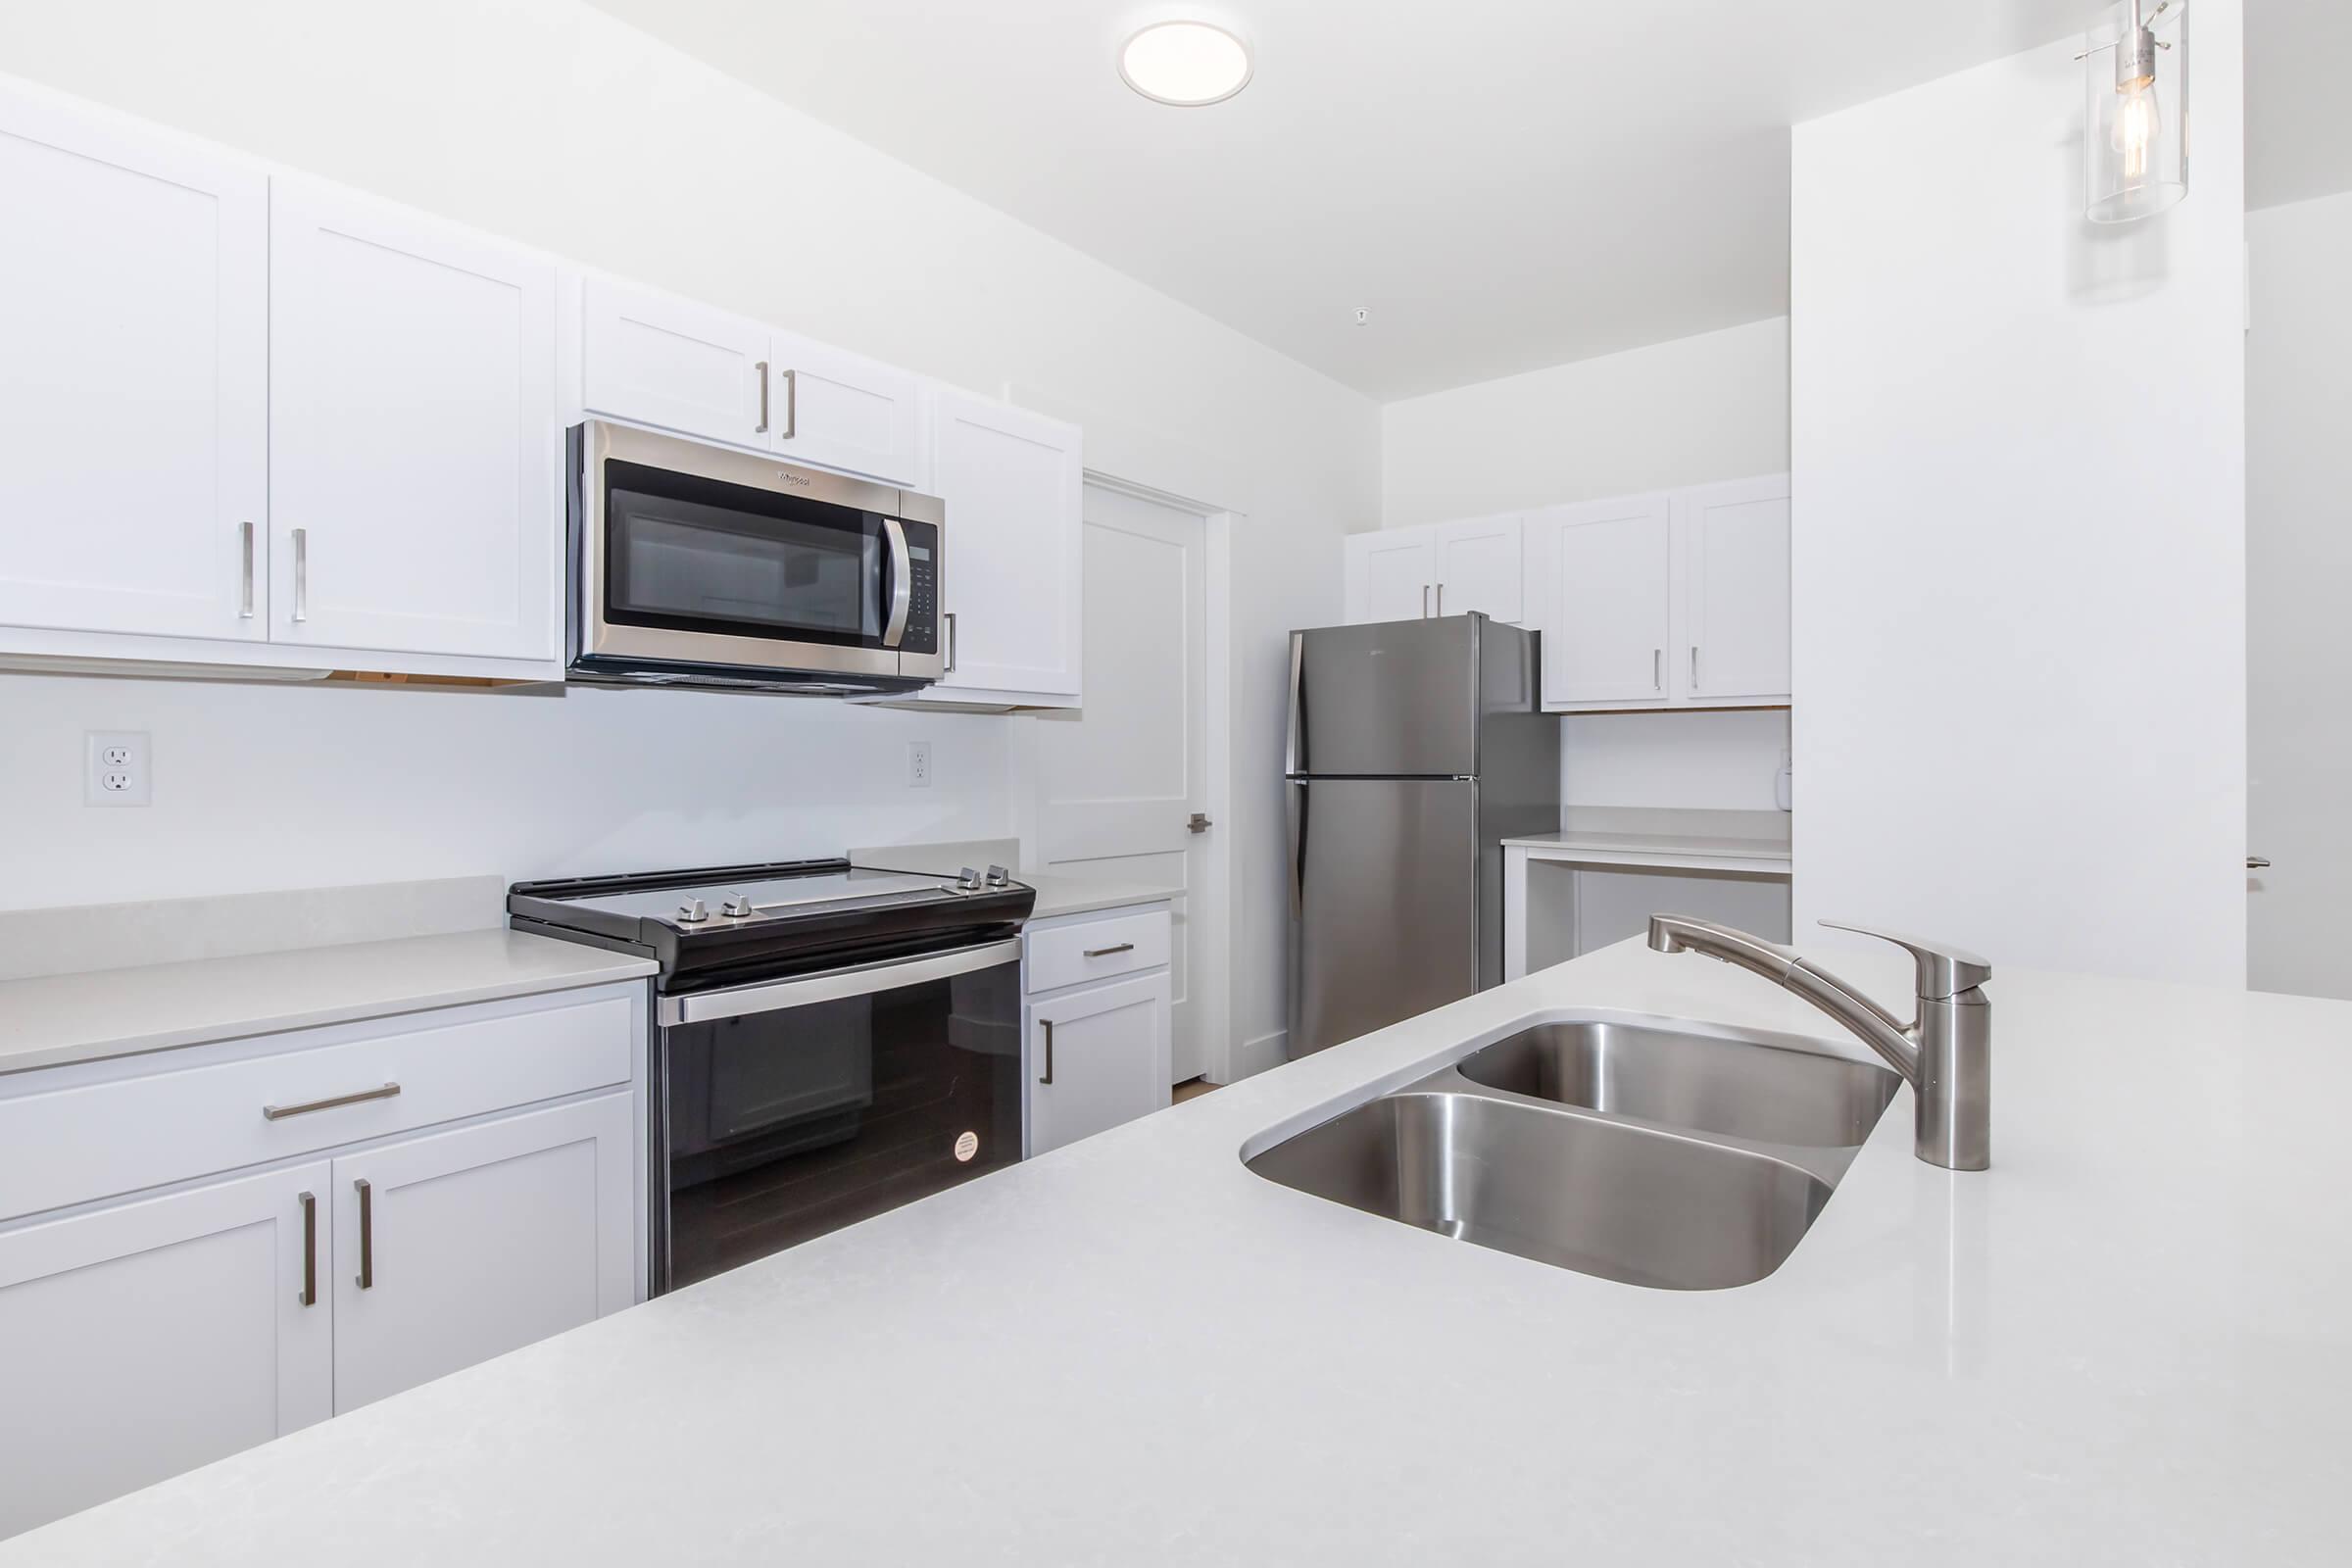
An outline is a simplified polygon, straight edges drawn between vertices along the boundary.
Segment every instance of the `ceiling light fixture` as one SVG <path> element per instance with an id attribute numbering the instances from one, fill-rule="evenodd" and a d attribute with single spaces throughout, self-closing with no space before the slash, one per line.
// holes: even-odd
<path id="1" fill-rule="evenodd" d="M 2085 43 L 2085 172 L 2086 217 L 2096 223 L 2124 222 L 2159 214 L 2183 199 L 2188 180 L 2186 0 L 2124 0 L 2094 22 Z"/>
<path id="2" fill-rule="evenodd" d="M 1234 32 L 1213 24 L 1198 21 L 1171 21 L 1150 24 L 1128 38 L 1119 55 L 1120 75 L 1132 89 L 1154 102 L 1179 107 L 1200 107 L 1223 101 L 1241 92 L 1253 74 L 1250 50 Z"/>

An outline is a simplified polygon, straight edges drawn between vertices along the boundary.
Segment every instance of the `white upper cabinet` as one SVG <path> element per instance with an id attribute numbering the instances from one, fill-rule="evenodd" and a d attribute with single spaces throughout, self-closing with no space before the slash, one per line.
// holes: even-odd
<path id="1" fill-rule="evenodd" d="M 1515 514 L 1438 524 L 1436 531 L 1436 590 L 1433 607 L 1437 615 L 1480 612 L 1497 621 L 1517 624 L 1524 618 L 1525 593 L 1522 520 Z"/>
<path id="2" fill-rule="evenodd" d="M 1684 679 L 1688 696 L 1695 703 L 1787 697 L 1790 690 L 1790 501 L 1786 476 L 1700 488 L 1679 497 L 1686 552 Z"/>
<path id="3" fill-rule="evenodd" d="M 1437 578 L 1437 548 L 1434 528 L 1420 528 L 1393 529 L 1349 535 L 1345 542 L 1347 573 L 1345 603 L 1346 622 L 1354 625 L 1430 616 Z"/>
<path id="4" fill-rule="evenodd" d="M 688 435 L 746 446 L 767 446 L 774 428 L 768 328 L 693 302 L 593 276 L 584 279 L 581 353 L 584 402 L 589 411 Z"/>
<path id="5" fill-rule="evenodd" d="M 1592 704 L 1663 704 L 1668 697 L 1666 661 L 1672 644 L 1672 509 L 1667 496 L 1654 496 L 1556 508 L 1532 514 L 1530 559 L 1535 562 L 1543 607 L 1543 693 L 1546 708 Z"/>
<path id="6" fill-rule="evenodd" d="M 1527 605 L 1522 520 L 1516 514 L 1351 535 L 1346 541 L 1346 619 L 1350 624 L 1419 618 L 1475 612 L 1504 622 L 1521 623 Z"/>
<path id="7" fill-rule="evenodd" d="M 779 331 L 771 338 L 769 362 L 771 425 L 774 451 L 793 460 L 863 474 L 913 488 L 921 476 L 920 383 L 911 374 Z"/>
<path id="8" fill-rule="evenodd" d="M 581 393 L 587 412 L 707 439 L 768 451 L 791 460 L 914 487 L 922 475 L 921 382 L 906 372 L 681 298 L 593 275 L 582 282 Z"/>
<path id="9" fill-rule="evenodd" d="M 551 263 L 416 215 L 296 180 L 277 179 L 271 188 L 270 637 L 280 643 L 540 661 L 558 658 L 561 539 L 555 392 L 555 270 Z"/>
<path id="10" fill-rule="evenodd" d="M 1083 598 L 1083 460 L 1078 429 L 1029 411 L 943 390 L 937 401 L 933 484 L 946 509 L 941 547 L 948 673 L 922 696 L 932 701 L 1076 706 L 1082 694 Z"/>
<path id="11" fill-rule="evenodd" d="M 224 1456 L 329 1416 L 333 1398 L 328 1165 L 318 1162 L 140 1200 L 0 1233 L 0 1343 L 11 1347 L 0 1446 L 0 1539 Z"/>
<path id="12" fill-rule="evenodd" d="M 101 114 L 25 92 L 0 93 L 0 625 L 220 640 L 261 640 L 268 635 L 257 598 L 268 528 L 268 179 L 259 170 Z"/>

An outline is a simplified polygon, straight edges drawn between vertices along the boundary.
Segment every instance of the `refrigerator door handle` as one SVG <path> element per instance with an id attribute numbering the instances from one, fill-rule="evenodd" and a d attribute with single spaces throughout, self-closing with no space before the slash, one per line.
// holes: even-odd
<path id="1" fill-rule="evenodd" d="M 1308 791 L 1306 780 L 1294 778 L 1286 781 L 1286 813 L 1288 846 L 1290 862 L 1288 880 L 1292 917 L 1296 920 L 1303 919 L 1303 870 Z"/>
<path id="2" fill-rule="evenodd" d="M 1291 639 L 1290 697 L 1286 745 L 1285 773 L 1294 775 L 1304 771 L 1301 765 L 1301 726 L 1304 715 L 1302 688 L 1303 636 L 1295 631 Z"/>

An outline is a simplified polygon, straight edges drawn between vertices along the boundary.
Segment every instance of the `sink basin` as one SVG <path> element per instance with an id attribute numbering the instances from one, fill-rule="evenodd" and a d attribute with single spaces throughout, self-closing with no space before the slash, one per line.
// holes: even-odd
<path id="1" fill-rule="evenodd" d="M 1260 1152 L 1247 1163 L 1268 1180 L 1343 1204 L 1504 1252 L 1624 1283 L 1675 1290 L 1712 1290 L 1747 1284 L 1769 1275 L 1788 1256 L 1832 1194 L 1830 1185 L 1804 1170 L 1767 1155 L 1633 1124 L 1475 1094 L 1406 1091 L 1374 1100 Z"/>
<path id="2" fill-rule="evenodd" d="M 1737 1139 L 1830 1150 L 1862 1144 L 1901 1084 L 1899 1076 L 1881 1066 L 1760 1041 L 1732 1039 L 1610 1021 L 1581 1020 L 1538 1026 L 1490 1045 L 1457 1063 L 1461 1077 L 1488 1088 Z"/>

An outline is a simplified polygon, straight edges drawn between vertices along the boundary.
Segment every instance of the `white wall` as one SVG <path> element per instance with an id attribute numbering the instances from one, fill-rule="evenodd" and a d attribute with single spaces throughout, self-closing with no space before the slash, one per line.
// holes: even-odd
<path id="1" fill-rule="evenodd" d="M 1805 777 L 1794 831 L 1796 931 L 1827 915 L 1944 935 L 2011 963 L 2234 985 L 2245 975 L 2245 698 L 2241 17 L 2238 0 L 2200 0 L 2193 41 L 2195 170 L 2190 196 L 2169 216 L 2118 230 L 2096 231 L 2081 218 L 2081 72 L 2072 38 L 1796 127 L 1793 177 L 1794 740 Z"/>
<path id="2" fill-rule="evenodd" d="M 2352 886 L 2352 815 L 2345 789 L 2352 769 L 2352 617 L 2346 614 L 2346 587 L 2352 580 L 2352 192 L 2249 214 L 2251 323 L 2247 344 L 2249 850 L 2274 859 L 2275 868 L 2249 880 L 2249 983 L 2260 989 L 2352 998 L 2345 891 Z"/>
<path id="3" fill-rule="evenodd" d="M 1393 403 L 1382 409 L 1382 514 L 1350 519 L 1352 528 L 1392 527 L 1781 472 L 1788 462 L 1788 320 L 1777 318 Z"/>
<path id="4" fill-rule="evenodd" d="M 312 0 L 131 0 L 127 4 L 0 8 L 0 65 L 21 75 L 957 383 L 1088 417 L 1092 462 L 1167 449 L 1196 454 L 1223 491 L 1192 498 L 1252 514 L 1236 535 L 1234 655 L 1246 724 L 1237 738 L 1236 852 L 1244 865 L 1279 865 L 1279 652 L 1289 627 L 1338 618 L 1342 527 L 1377 511 L 1378 413 L 1371 403 L 1115 271 L 572 0 L 416 0 L 398 7 L 322 6 Z M 414 869 L 581 870 L 836 848 L 850 839 L 1009 833 L 1001 719 L 919 718 L 802 704 L 651 694 L 650 705 L 591 695 L 560 701 L 449 695 L 173 688 L 46 679 L 0 681 L 0 727 L 12 763 L 0 783 L 9 858 L 0 900 L 17 906 L 176 891 L 200 860 L 220 890 L 405 875 Z M 148 813 L 86 810 L 55 786 L 81 728 L 144 714 L 156 730 L 158 805 Z M 1246 884 L 1236 939 L 1245 1035 L 1278 1029 L 1283 1012 L 1280 885 L 1271 872 Z M 567 782 L 580 798 L 547 820 L 503 802 L 480 804 L 467 777 L 478 766 L 505 788 Z M 902 788 L 903 740 L 918 732 L 942 745 L 940 785 L 926 801 Z M 432 758 L 441 779 L 395 793 L 380 775 Z M 172 853 L 152 853 L 168 819 Z M 660 743 L 665 765 L 635 760 Z M 748 760 L 770 776 L 729 775 Z"/>
<path id="5" fill-rule="evenodd" d="M 1563 720 L 1563 805 L 1771 810 L 1776 808 L 1775 775 L 1789 746 L 1788 710 L 1630 712 L 1572 715 Z"/>

